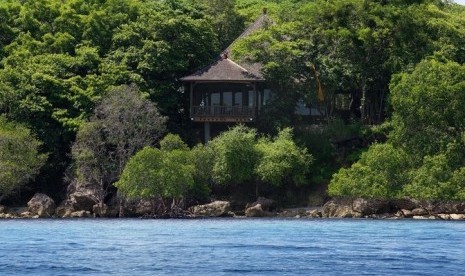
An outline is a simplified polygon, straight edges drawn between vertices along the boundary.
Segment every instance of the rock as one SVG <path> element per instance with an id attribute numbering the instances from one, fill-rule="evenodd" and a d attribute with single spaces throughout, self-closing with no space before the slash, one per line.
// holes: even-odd
<path id="1" fill-rule="evenodd" d="M 3 214 L 8 212 L 8 210 L 6 206 L 0 205 L 0 214 Z"/>
<path id="2" fill-rule="evenodd" d="M 68 202 L 65 204 L 71 206 L 73 210 L 78 210 L 92 211 L 93 206 L 97 203 L 97 191 L 90 189 L 79 187 L 71 194 L 69 196 Z"/>
<path id="3" fill-rule="evenodd" d="M 20 214 L 24 213 L 29 211 L 28 207 L 15 207 L 13 208 L 14 207 L 10 208 L 9 212 L 8 215 L 9 213 L 12 217 L 16 217 L 15 218 L 20 216 Z"/>
<path id="4" fill-rule="evenodd" d="M 403 212 L 400 210 L 398 211 L 394 214 L 394 217 L 399 218 L 404 218 L 405 217 Z"/>
<path id="5" fill-rule="evenodd" d="M 411 213 L 414 216 L 422 216 L 427 215 L 429 214 L 427 210 L 423 208 L 416 208 L 412 210 Z"/>
<path id="6" fill-rule="evenodd" d="M 9 219 L 17 218 L 16 214 L 8 213 L 6 213 L 4 217 L 4 218 Z"/>
<path id="7" fill-rule="evenodd" d="M 434 206 L 432 212 L 435 213 L 455 214 L 465 214 L 465 202 L 440 202 Z"/>
<path id="8" fill-rule="evenodd" d="M 21 219 L 22 218 L 33 218 L 35 216 L 39 216 L 40 218 L 40 215 L 32 213 L 32 212 L 27 211 L 20 214 Z"/>
<path id="9" fill-rule="evenodd" d="M 82 218 L 91 217 L 91 213 L 88 211 L 80 210 L 82 211 L 76 211 L 71 213 L 70 216 L 72 218 Z"/>
<path id="10" fill-rule="evenodd" d="M 395 199 L 390 201 L 391 208 L 395 210 L 412 210 L 416 208 L 417 206 L 416 202 L 409 198 L 403 198 L 399 199 Z"/>
<path id="11" fill-rule="evenodd" d="M 275 203 L 272 199 L 268 199 L 263 197 L 258 197 L 257 201 L 247 204 L 245 208 L 246 209 L 253 207 L 259 204 L 261 205 L 261 209 L 265 211 L 271 211 L 275 209 L 276 207 Z"/>
<path id="12" fill-rule="evenodd" d="M 423 209 L 427 211 L 427 213 L 433 213 L 433 209 L 434 209 L 436 205 L 431 201 L 429 200 L 421 200 L 411 199 L 415 204 L 416 205 L 415 209 L 419 208 Z"/>
<path id="13" fill-rule="evenodd" d="M 332 218 L 332 217 L 339 218 L 350 218 L 354 217 L 356 218 L 361 217 L 361 214 L 353 211 L 352 206 L 342 205 L 336 203 L 332 201 L 328 201 L 323 207 L 323 209 L 322 216 Z"/>
<path id="14" fill-rule="evenodd" d="M 400 211 L 403 215 L 403 217 L 407 218 L 411 218 L 413 215 L 412 211 L 411 211 L 407 209 L 401 209 L 401 211 Z"/>
<path id="15" fill-rule="evenodd" d="M 37 193 L 31 199 L 27 204 L 28 208 L 28 210 L 30 213 L 39 215 L 39 217 L 50 217 L 54 215 L 55 213 L 56 205 L 53 199 L 46 195 L 45 194 Z"/>
<path id="16" fill-rule="evenodd" d="M 264 217 L 268 216 L 268 212 L 264 211 L 261 205 L 262 204 L 257 204 L 253 206 L 246 209 L 245 212 L 245 216 L 248 217 Z"/>
<path id="17" fill-rule="evenodd" d="M 320 211 L 316 209 L 312 209 L 314 210 L 310 210 L 307 212 L 307 216 L 311 217 L 312 218 L 321 218 L 322 216 L 322 215 L 321 211 Z"/>
<path id="18" fill-rule="evenodd" d="M 123 211 L 125 217 L 141 217 L 148 216 L 152 215 L 154 211 L 152 203 L 153 204 L 150 200 L 140 199 L 134 199 L 130 200 L 126 200 L 124 203 L 124 207 Z M 106 209 L 108 213 L 112 213 L 113 215 L 118 209 L 118 214 L 119 212 L 118 208 L 113 208 L 110 210 Z"/>
<path id="19" fill-rule="evenodd" d="M 451 218 L 449 214 L 438 214 L 437 217 L 443 220 L 450 220 Z"/>
<path id="20" fill-rule="evenodd" d="M 71 214 L 73 211 L 70 207 L 62 206 L 56 208 L 55 215 L 62 218 L 71 217 Z"/>
<path id="21" fill-rule="evenodd" d="M 109 209 L 107 205 L 106 204 L 100 205 L 102 204 L 95 204 L 94 206 L 93 204 L 92 212 L 98 217 L 106 217 L 108 215 Z"/>
<path id="22" fill-rule="evenodd" d="M 215 201 L 208 204 L 202 205 L 198 205 L 190 207 L 189 210 L 195 218 L 196 217 L 216 217 L 229 216 L 229 214 L 231 206 L 230 202 L 226 201 Z"/>
<path id="23" fill-rule="evenodd" d="M 419 220 L 425 220 L 430 218 L 427 216 L 415 215 L 411 218 Z"/>
<path id="24" fill-rule="evenodd" d="M 363 216 L 367 216 L 369 215 L 382 213 L 389 212 L 390 210 L 389 202 L 384 200 L 357 198 L 359 199 L 355 199 L 352 203 L 352 210 L 355 212 L 359 213 Z"/>
<path id="25" fill-rule="evenodd" d="M 450 214 L 450 218 L 453 220 L 464 220 L 465 218 L 465 214 Z"/>

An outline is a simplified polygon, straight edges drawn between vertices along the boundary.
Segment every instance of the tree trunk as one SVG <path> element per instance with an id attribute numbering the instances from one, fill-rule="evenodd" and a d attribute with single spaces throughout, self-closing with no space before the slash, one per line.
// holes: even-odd
<path id="1" fill-rule="evenodd" d="M 124 211 L 124 198 L 120 197 L 119 198 L 119 217 L 121 218 L 125 216 Z"/>
<path id="2" fill-rule="evenodd" d="M 366 115 L 367 117 L 366 110 L 366 77 L 364 73 L 362 76 L 362 95 L 361 99 L 360 108 L 361 119 L 362 123 L 366 123 L 367 120 Z"/>

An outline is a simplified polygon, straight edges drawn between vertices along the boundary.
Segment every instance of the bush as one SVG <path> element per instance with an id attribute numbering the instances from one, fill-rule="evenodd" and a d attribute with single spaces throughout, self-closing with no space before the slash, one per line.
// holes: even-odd
<path id="1" fill-rule="evenodd" d="M 257 134 L 255 130 L 241 125 L 233 128 L 228 131 L 222 133 L 208 144 L 213 149 L 214 155 L 212 174 L 213 180 L 218 184 L 223 185 L 243 183 L 254 179 L 255 168 L 259 159 L 259 154 L 255 147 Z"/>
<path id="2" fill-rule="evenodd" d="M 259 179 L 264 182 L 272 184 L 277 186 L 287 182 L 293 182 L 296 184 L 306 184 L 306 177 L 313 157 L 307 153 L 307 149 L 298 147 L 292 139 L 292 132 L 290 128 L 285 129 L 280 131 L 275 139 L 271 141 L 269 139 L 263 138 L 258 141 L 256 148 L 260 154 L 260 158 L 255 171 Z"/>
<path id="3" fill-rule="evenodd" d="M 392 198 L 399 197 L 403 187 L 408 181 L 408 172 L 410 164 L 409 156 L 401 149 L 396 149 L 390 144 L 376 144 L 371 146 L 367 152 L 363 153 L 360 160 L 347 169 L 342 169 L 334 175 L 328 188 L 329 196 L 365 197 L 372 198 Z"/>
<path id="4" fill-rule="evenodd" d="M 191 153 L 178 136 L 169 135 L 159 143 L 166 148 L 158 149 L 150 147 L 145 147 L 130 159 L 124 169 L 119 181 L 114 184 L 120 192 L 129 197 L 134 198 L 169 198 L 178 199 L 186 195 L 187 191 L 194 183 L 195 166 L 194 166 Z M 171 148 L 167 146 L 175 144 L 181 148 Z M 176 141 L 176 143 L 171 142 Z"/>
<path id="5" fill-rule="evenodd" d="M 404 193 L 409 196 L 419 199 L 440 200 L 465 200 L 465 167 L 455 170 L 450 166 L 450 162 L 445 154 L 440 154 L 435 156 L 426 156 L 421 167 L 411 172 L 412 180 L 404 189 Z"/>
<path id="6" fill-rule="evenodd" d="M 2 116 L 0 116 L 0 199 L 5 196 L 10 194 L 15 190 L 26 184 L 38 174 L 40 169 L 44 164 L 47 158 L 46 154 L 40 154 L 39 149 L 42 143 L 34 138 L 28 128 L 8 121 Z"/>

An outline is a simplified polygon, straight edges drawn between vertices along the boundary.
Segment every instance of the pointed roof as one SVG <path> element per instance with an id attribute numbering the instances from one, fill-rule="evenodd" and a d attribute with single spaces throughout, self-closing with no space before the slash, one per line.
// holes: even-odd
<path id="1" fill-rule="evenodd" d="M 265 80 L 261 72 L 262 65 L 258 63 L 252 64 L 248 64 L 244 63 L 240 65 L 229 58 L 229 52 L 235 42 L 240 39 L 245 37 L 266 26 L 271 22 L 268 17 L 264 9 L 264 13 L 251 25 L 237 38 L 231 43 L 213 63 L 203 68 L 192 74 L 180 79 L 183 81 L 189 82 L 190 81 L 253 81 L 260 82 Z"/>
<path id="2" fill-rule="evenodd" d="M 185 81 L 264 81 L 264 79 L 258 67 L 259 66 L 247 66 L 250 68 L 247 69 L 233 61 L 226 56 L 219 58 L 214 62 L 208 66 L 198 71 L 191 75 L 185 77 L 180 80 Z"/>
<path id="3" fill-rule="evenodd" d="M 253 23 L 246 29 L 244 30 L 242 34 L 233 41 L 222 53 L 224 54 L 224 53 L 228 54 L 230 51 L 235 42 L 243 38 L 248 36 L 258 30 L 266 28 L 271 22 L 270 18 L 267 16 L 266 9 L 264 9 L 263 14 Z"/>

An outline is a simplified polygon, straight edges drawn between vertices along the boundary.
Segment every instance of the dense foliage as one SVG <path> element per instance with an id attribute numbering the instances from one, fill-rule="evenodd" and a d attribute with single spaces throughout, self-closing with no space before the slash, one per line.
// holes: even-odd
<path id="1" fill-rule="evenodd" d="M 129 160 L 119 181 L 115 184 L 122 193 L 130 197 L 177 199 L 184 197 L 195 199 L 207 192 L 210 184 L 240 189 L 255 185 L 258 190 L 258 183 L 277 185 L 292 184 L 301 185 L 308 184 L 308 173 L 312 158 L 305 149 L 298 146 L 293 142 L 291 129 L 281 130 L 276 138 L 270 139 L 264 137 L 258 138 L 255 130 L 240 125 L 222 133 L 205 146 L 199 145 L 190 150 L 177 135 L 168 134 L 160 143 L 160 149 L 149 147 L 144 148 Z"/>
<path id="2" fill-rule="evenodd" d="M 214 23 L 204 6 L 190 1 L 76 0 L 71 1 L 45 0 L 33 0 L 19 1 L 13 0 L 0 2 L 0 112 L 9 119 L 26 124 L 43 143 L 43 151 L 50 153 L 50 159 L 38 179 L 40 189 L 53 195 L 63 190 L 61 181 L 64 169 L 68 166 L 70 146 L 79 127 L 92 115 L 94 106 L 102 98 L 109 87 L 135 83 L 157 103 L 162 113 L 171 117 L 169 128 L 179 131 L 183 119 L 181 111 L 185 103 L 179 78 L 205 65 L 216 54 L 218 47 L 218 39 L 214 31 Z"/>
<path id="3" fill-rule="evenodd" d="M 460 65 L 454 62 L 439 62 L 435 60 L 429 60 L 419 63 L 412 73 L 404 73 L 395 77 L 391 83 L 392 93 L 393 118 L 390 123 L 392 128 L 387 143 L 374 145 L 350 168 L 340 170 L 334 177 L 329 187 L 330 194 L 341 196 L 360 196 L 380 198 L 393 198 L 407 196 L 422 199 L 445 200 L 465 200 L 465 180 L 464 176 L 465 166 L 465 135 L 463 107 L 465 103 L 465 65 Z"/>
<path id="4" fill-rule="evenodd" d="M 318 107 L 328 115 L 338 115 L 339 100 L 343 94 L 352 117 L 359 118 L 365 123 L 380 123 L 388 116 L 390 110 L 386 100 L 390 92 L 389 83 L 393 74 L 409 70 L 424 58 L 432 55 L 462 63 L 465 62 L 465 26 L 464 9 L 457 5 L 442 2 L 428 1 L 322 1 L 285 1 L 277 7 L 276 15 L 272 16 L 273 22 L 266 31 L 259 32 L 236 43 L 233 54 L 245 60 L 262 62 L 265 67 L 265 74 L 277 91 L 263 123 L 266 128 L 281 127 L 298 122 L 300 118 L 293 113 L 296 100 L 301 99 L 309 106 Z"/>
<path id="5" fill-rule="evenodd" d="M 150 147 L 146 147 L 133 156 L 126 165 L 119 181 L 114 184 L 120 192 L 129 197 L 136 198 L 169 198 L 178 199 L 185 195 L 188 190 L 194 183 L 194 173 L 195 168 L 188 148 L 178 136 L 168 135 L 162 140 L 160 149 Z"/>
<path id="6" fill-rule="evenodd" d="M 41 144 L 37 139 L 33 137 L 29 129 L 21 125 L 16 124 L 7 120 L 2 116 L 0 116 L 0 199 L 18 189 L 36 176 L 48 157 L 38 152 Z"/>
<path id="7" fill-rule="evenodd" d="M 76 140 L 72 148 L 72 153 L 77 180 L 75 186 L 94 190 L 97 195 L 96 201 L 102 204 L 112 187 L 111 184 L 119 178 L 128 160 L 143 147 L 154 145 L 166 130 L 166 118 L 160 114 L 155 104 L 146 98 L 133 86 L 124 86 L 112 89 L 96 107 L 88 122 L 83 123 L 77 133 Z"/>
<path id="8" fill-rule="evenodd" d="M 141 195 L 179 197 L 186 194 L 204 197 L 216 186 L 233 191 L 237 187 L 249 185 L 291 188 L 307 182 L 327 183 L 332 173 L 360 158 L 359 162 L 335 175 L 329 193 L 336 195 L 383 197 L 411 196 L 421 198 L 464 199 L 462 176 L 464 172 L 464 105 L 465 8 L 448 1 L 428 0 L 403 1 L 353 0 L 107 0 L 7 0 L 0 2 L 0 112 L 3 125 L 15 124 L 18 137 L 31 142 L 24 150 L 39 157 L 21 180 L 12 180 L 14 188 L 30 184 L 33 189 L 53 195 L 57 199 L 63 199 L 66 184 L 63 180 L 66 168 L 72 168 L 73 184 L 101 187 L 103 201 L 132 155 L 146 146 L 144 155 L 137 157 L 135 163 L 169 160 L 165 167 L 158 167 L 158 174 L 184 159 L 192 162 L 182 179 L 172 179 L 165 183 L 184 183 L 170 192 L 145 192 Z M 265 76 L 273 87 L 274 94 L 266 109 L 262 111 L 256 130 L 240 127 L 223 134 L 209 144 L 189 148 L 175 138 L 166 138 L 160 148 L 156 149 L 161 134 L 166 130 L 181 135 L 185 141 L 197 141 L 187 114 L 187 96 L 180 78 L 205 66 L 233 41 L 233 58 L 263 63 Z M 236 41 L 237 36 L 262 13 L 265 7 L 270 19 L 263 30 Z M 294 112 L 298 100 L 322 115 L 318 118 L 306 118 Z M 365 129 L 362 125 L 382 123 L 387 119 L 384 129 L 389 141 Z M 361 149 L 373 141 L 379 142 L 363 154 Z M 10 156 L 7 149 L 1 148 L 0 156 Z M 274 138 L 263 138 L 260 133 L 275 134 Z M 287 127 L 295 129 L 295 138 L 288 132 Z M 18 159 L 13 166 L 23 167 Z M 312 163 L 308 151 L 316 159 Z"/>

